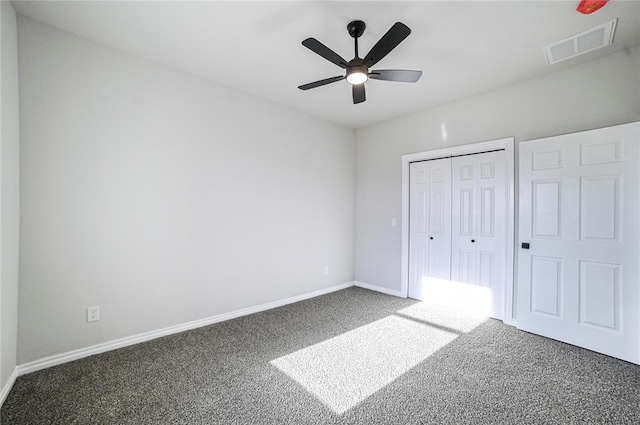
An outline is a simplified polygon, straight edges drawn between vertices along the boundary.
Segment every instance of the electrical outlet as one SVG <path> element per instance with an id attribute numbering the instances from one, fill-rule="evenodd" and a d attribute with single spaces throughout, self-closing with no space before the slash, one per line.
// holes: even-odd
<path id="1" fill-rule="evenodd" d="M 330 267 L 326 266 L 324 268 L 324 275 L 327 276 L 329 275 L 329 268 Z"/>
<path id="2" fill-rule="evenodd" d="M 87 310 L 87 322 L 92 322 L 101 320 L 100 319 L 100 307 L 98 306 L 94 306 L 92 307 L 88 307 Z"/>

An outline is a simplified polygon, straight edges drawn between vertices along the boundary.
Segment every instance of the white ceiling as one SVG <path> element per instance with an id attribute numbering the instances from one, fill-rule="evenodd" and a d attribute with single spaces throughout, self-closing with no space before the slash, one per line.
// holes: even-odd
<path id="1" fill-rule="evenodd" d="M 354 128 L 435 106 L 549 73 L 640 44 L 640 1 L 613 1 L 591 16 L 575 12 L 578 0 L 550 1 L 426 1 L 412 2 L 390 1 L 290 1 L 280 2 L 210 1 L 206 2 L 168 1 L 13 1 L 19 13 L 77 35 L 158 63 Z M 342 74 L 342 70 L 301 45 L 305 38 L 313 36 L 348 60 L 353 57 L 353 42 L 346 30 L 347 23 L 355 19 L 366 21 L 367 28 L 359 43 L 362 57 L 397 20 L 412 28 L 412 34 L 374 68 L 383 69 L 398 68 L 423 70 L 423 78 L 416 84 L 370 81 L 366 84 L 367 102 L 353 106 L 350 87 L 345 81 L 303 92 L 298 85 Z M 545 45 L 614 19 L 619 18 L 613 45 L 552 66 L 546 66 L 543 51 Z"/>

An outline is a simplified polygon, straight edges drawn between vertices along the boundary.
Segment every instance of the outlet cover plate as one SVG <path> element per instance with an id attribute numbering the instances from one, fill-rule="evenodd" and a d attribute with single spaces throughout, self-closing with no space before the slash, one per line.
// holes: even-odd
<path id="1" fill-rule="evenodd" d="M 100 307 L 98 306 L 94 306 L 92 307 L 88 307 L 87 310 L 87 322 L 92 322 L 101 320 L 100 319 Z"/>

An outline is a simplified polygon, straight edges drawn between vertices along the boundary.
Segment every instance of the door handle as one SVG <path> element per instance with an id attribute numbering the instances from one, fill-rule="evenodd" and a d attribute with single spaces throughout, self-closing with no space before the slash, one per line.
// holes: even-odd
<path id="1" fill-rule="evenodd" d="M 471 239 L 471 243 L 475 243 L 475 239 Z"/>
<path id="2" fill-rule="evenodd" d="M 435 239 L 431 236 L 430 239 L 431 240 Z"/>
<path id="3" fill-rule="evenodd" d="M 522 242 L 524 243 L 521 243 L 521 248 L 524 249 L 530 249 L 530 243 L 526 242 Z"/>

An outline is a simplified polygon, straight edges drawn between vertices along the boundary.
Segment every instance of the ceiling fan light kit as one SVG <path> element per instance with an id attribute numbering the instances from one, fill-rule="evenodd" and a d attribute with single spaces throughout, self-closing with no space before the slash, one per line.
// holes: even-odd
<path id="1" fill-rule="evenodd" d="M 370 79 L 374 79 L 386 81 L 416 83 L 420 78 L 423 72 L 414 70 L 370 70 L 370 68 L 380 61 L 404 40 L 412 32 L 407 26 L 397 21 L 386 34 L 378 41 L 364 58 L 359 58 L 358 45 L 358 39 L 364 32 L 366 25 L 362 20 L 351 21 L 347 26 L 347 31 L 354 40 L 354 46 L 355 54 L 353 60 L 347 61 L 323 44 L 314 38 L 307 38 L 301 44 L 338 66 L 346 70 L 345 75 L 332 77 L 299 86 L 300 90 L 307 90 L 346 79 L 352 86 L 353 104 L 363 103 L 366 99 L 364 83 Z"/>
<path id="2" fill-rule="evenodd" d="M 346 81 L 353 85 L 362 84 L 368 80 L 368 69 L 362 65 L 356 65 L 351 67 L 347 70 Z"/>

